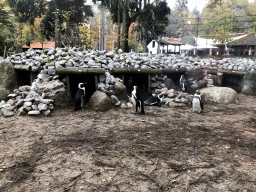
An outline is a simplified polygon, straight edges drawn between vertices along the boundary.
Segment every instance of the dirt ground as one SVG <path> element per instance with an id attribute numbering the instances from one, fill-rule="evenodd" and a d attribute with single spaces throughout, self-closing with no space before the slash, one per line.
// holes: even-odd
<path id="1" fill-rule="evenodd" d="M 89 109 L 73 112 L 72 108 L 64 109 L 55 109 L 50 117 L 43 117 L 16 116 L 9 118 L 0 117 L 0 191 L 39 192 L 65 192 L 94 191 L 98 192 L 105 191 L 170 191 L 174 192 L 191 191 L 223 192 L 230 191 L 245 192 L 256 191 L 256 97 L 239 94 L 240 104 L 222 104 L 206 103 L 205 108 L 205 113 L 199 114 L 192 113 L 191 107 L 182 108 L 152 107 L 145 107 L 146 115 L 131 115 L 132 109 L 126 110 L 115 108 L 106 112 L 95 112 Z"/>

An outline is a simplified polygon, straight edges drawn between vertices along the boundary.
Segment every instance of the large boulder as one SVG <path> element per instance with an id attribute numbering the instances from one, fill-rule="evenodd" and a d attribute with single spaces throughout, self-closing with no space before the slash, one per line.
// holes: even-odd
<path id="1" fill-rule="evenodd" d="M 204 95 L 207 100 L 209 100 L 213 101 L 217 103 L 236 103 L 238 102 L 237 93 L 236 91 L 228 87 L 209 87 L 201 89 L 202 94 Z"/>
<path id="2" fill-rule="evenodd" d="M 252 71 L 248 73 L 244 76 L 244 81 L 242 89 L 242 93 L 250 95 L 256 95 L 256 71 Z"/>
<path id="3" fill-rule="evenodd" d="M 166 88 L 171 89 L 176 89 L 176 86 L 172 80 L 173 79 L 168 78 L 164 79 L 164 80 L 163 84 L 164 83 Z"/>
<path id="4" fill-rule="evenodd" d="M 104 93 L 100 91 L 95 91 L 93 95 L 91 97 L 89 101 L 89 104 L 92 109 L 96 111 L 106 111 L 112 108 L 111 100 L 110 99 L 107 95 L 107 94 Z"/>
<path id="5" fill-rule="evenodd" d="M 6 93 L 12 92 L 17 86 L 17 82 L 16 75 L 15 71 L 12 65 L 8 62 L 4 60 L 3 59 L 0 63 L 0 86 L 1 92 L 4 91 L 4 93 L 1 93 L 0 96 L 0 101 L 2 100 L 6 100 Z"/>
<path id="6" fill-rule="evenodd" d="M 121 82 L 123 81 L 117 81 L 114 85 L 114 91 L 118 99 L 124 101 L 128 101 L 127 91 L 126 86 Z"/>
<path id="7" fill-rule="evenodd" d="M 11 93 L 10 90 L 9 90 L 5 88 L 0 86 L 0 101 L 5 100 L 5 102 L 8 98 L 8 95 Z"/>

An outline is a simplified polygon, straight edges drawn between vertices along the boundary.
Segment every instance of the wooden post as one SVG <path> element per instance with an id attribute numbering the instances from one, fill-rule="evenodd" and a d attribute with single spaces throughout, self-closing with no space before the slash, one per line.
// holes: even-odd
<path id="1" fill-rule="evenodd" d="M 71 93 L 70 84 L 70 80 L 69 75 L 66 75 L 66 86 L 68 95 L 70 98 L 71 100 Z"/>
<path id="2" fill-rule="evenodd" d="M 98 80 L 98 75 L 96 75 L 94 76 L 95 80 L 95 90 L 97 90 Z"/>
<path id="3" fill-rule="evenodd" d="M 151 75 L 149 73 L 148 78 L 148 93 L 151 93 Z"/>
<path id="4" fill-rule="evenodd" d="M 4 52 L 3 58 L 5 58 L 6 52 L 6 47 L 5 45 Z"/>
<path id="5" fill-rule="evenodd" d="M 32 81 L 33 83 L 34 77 L 33 72 L 30 72 L 30 85 L 32 85 Z"/>

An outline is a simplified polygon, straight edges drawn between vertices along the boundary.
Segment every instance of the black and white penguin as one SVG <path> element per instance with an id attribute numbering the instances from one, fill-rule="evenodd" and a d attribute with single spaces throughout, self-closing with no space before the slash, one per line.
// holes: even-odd
<path id="1" fill-rule="evenodd" d="M 161 106 L 164 96 L 163 94 L 158 94 L 157 96 L 153 96 L 151 95 L 148 99 L 144 101 L 144 103 L 146 106 L 150 106 L 157 105 L 159 107 Z"/>
<path id="2" fill-rule="evenodd" d="M 185 75 L 181 75 L 180 79 L 180 83 L 179 81 L 180 85 L 182 91 L 186 91 L 188 88 L 188 83 L 189 85 L 187 78 L 186 80 Z"/>
<path id="3" fill-rule="evenodd" d="M 83 104 L 84 105 L 86 93 L 85 89 L 85 85 L 88 83 L 79 83 L 78 85 L 78 89 L 75 96 L 74 101 L 74 111 L 75 111 L 82 108 Z"/>
<path id="4" fill-rule="evenodd" d="M 203 99 L 201 94 L 200 90 L 196 90 L 194 95 L 193 98 L 192 104 L 193 112 L 196 113 L 202 113 L 200 112 L 204 111 Z"/>
<path id="5" fill-rule="evenodd" d="M 133 102 L 133 103 L 135 106 L 135 112 L 133 113 L 138 114 L 145 114 L 144 107 L 144 103 L 141 97 L 141 93 L 140 95 L 138 86 L 133 86 L 133 90 L 131 94 L 131 98 Z"/>

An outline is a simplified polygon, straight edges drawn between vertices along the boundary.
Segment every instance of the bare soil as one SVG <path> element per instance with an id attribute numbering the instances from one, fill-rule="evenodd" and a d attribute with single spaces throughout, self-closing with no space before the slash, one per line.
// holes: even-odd
<path id="1" fill-rule="evenodd" d="M 191 107 L 180 108 L 154 107 L 145 107 L 146 115 L 131 115 L 132 109 L 126 110 L 115 108 L 106 112 L 95 112 L 87 108 L 83 110 L 74 112 L 72 108 L 62 109 L 55 109 L 50 117 L 38 116 L 40 117 L 18 116 L 8 118 L 0 117 L 0 191 L 42 192 L 117 191 L 170 191 L 174 192 L 191 191 L 223 192 L 228 191 L 247 192 L 256 190 L 256 97 L 239 94 L 240 104 L 223 104 L 207 103 L 203 114 L 193 114 Z"/>

